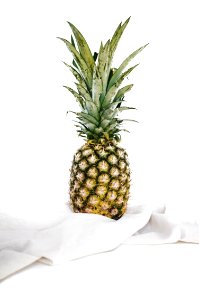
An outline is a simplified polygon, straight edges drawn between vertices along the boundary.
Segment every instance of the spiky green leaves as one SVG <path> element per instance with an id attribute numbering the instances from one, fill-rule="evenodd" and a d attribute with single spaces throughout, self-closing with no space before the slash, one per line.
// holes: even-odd
<path id="1" fill-rule="evenodd" d="M 120 66 L 115 72 L 109 82 L 108 86 L 108 90 L 114 85 L 121 76 L 121 75 L 123 71 L 132 59 L 145 48 L 148 44 L 146 44 L 135 51 L 124 60 Z M 136 64 L 135 68 L 137 66 Z"/>
<path id="2" fill-rule="evenodd" d="M 112 68 L 112 61 L 117 47 L 121 37 L 130 19 L 129 17 L 124 23 L 120 23 L 110 40 L 108 40 L 105 44 L 101 43 L 98 54 L 96 51 L 93 56 L 86 40 L 82 34 L 72 23 L 68 22 L 74 36 L 71 36 L 71 43 L 67 39 L 60 38 L 66 45 L 73 56 L 72 66 L 65 63 L 77 80 L 76 85 L 77 91 L 69 87 L 65 86 L 73 95 L 80 105 L 81 112 L 73 112 L 76 114 L 78 121 L 78 131 L 80 135 L 93 140 L 98 141 L 103 138 L 110 139 L 119 139 L 120 126 L 123 120 L 118 119 L 118 114 L 125 110 L 132 109 L 132 107 L 122 106 L 125 94 L 130 91 L 133 85 L 131 84 L 121 87 L 124 80 L 134 69 L 137 65 L 131 67 L 125 71 L 125 69 L 131 60 L 148 45 L 139 48 L 128 56 L 117 69 Z"/>
<path id="3" fill-rule="evenodd" d="M 77 42 L 80 54 L 85 62 L 86 62 L 86 64 L 89 68 L 91 71 L 91 73 L 93 73 L 94 63 L 95 65 L 94 59 L 91 53 L 91 51 L 85 39 L 78 29 L 71 23 L 69 21 L 68 23 L 70 26 Z"/>
<path id="4" fill-rule="evenodd" d="M 89 65 L 87 65 L 87 64 L 81 55 L 71 43 L 65 39 L 61 38 L 58 39 L 62 40 L 65 43 L 67 47 L 72 54 L 73 56 L 79 71 L 82 77 L 85 81 L 89 88 L 91 89 L 92 83 L 92 72 Z"/>
<path id="5" fill-rule="evenodd" d="M 114 34 L 110 42 L 110 56 L 111 60 L 112 60 L 117 47 L 121 37 L 125 29 L 129 22 L 130 18 L 130 17 L 123 23 L 125 24 L 120 23 L 119 25 L 114 33 Z"/>

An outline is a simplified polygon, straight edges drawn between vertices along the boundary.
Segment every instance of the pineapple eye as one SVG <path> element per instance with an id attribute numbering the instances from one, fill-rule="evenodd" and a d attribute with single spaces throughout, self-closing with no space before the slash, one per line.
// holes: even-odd
<path id="1" fill-rule="evenodd" d="M 74 173 L 76 173 L 78 168 L 79 167 L 75 164 L 72 169 Z"/>
<path id="2" fill-rule="evenodd" d="M 70 190 L 70 197 L 74 198 L 75 194 L 74 190 Z"/>
<path id="3" fill-rule="evenodd" d="M 117 167 L 113 167 L 110 169 L 110 173 L 112 177 L 117 177 L 119 175 L 119 171 Z"/>
<path id="4" fill-rule="evenodd" d="M 112 177 L 117 177 L 118 176 L 120 172 L 119 172 L 118 168 L 114 167 L 113 166 L 110 170 L 110 173 Z"/>
<path id="5" fill-rule="evenodd" d="M 105 183 L 105 184 L 109 182 L 110 180 L 109 175 L 107 174 L 101 174 L 98 178 L 98 182 L 101 183 Z"/>
<path id="6" fill-rule="evenodd" d="M 87 188 L 81 188 L 79 192 L 80 196 L 84 199 L 88 197 L 87 196 L 89 195 L 89 192 Z"/>
<path id="7" fill-rule="evenodd" d="M 88 164 L 86 160 L 84 159 L 85 160 L 81 160 L 79 164 L 79 168 L 83 171 L 88 167 Z"/>
<path id="8" fill-rule="evenodd" d="M 127 189 L 125 186 L 121 186 L 120 190 L 119 191 L 120 193 L 124 195 L 126 193 Z"/>
<path id="9" fill-rule="evenodd" d="M 117 152 L 118 157 L 120 158 L 124 158 L 125 154 L 124 150 L 120 149 L 118 149 Z"/>
<path id="10" fill-rule="evenodd" d="M 109 168 L 109 167 L 108 163 L 104 160 L 102 161 L 100 161 L 98 165 L 99 170 L 102 172 L 105 171 L 103 172 L 107 172 Z"/>
<path id="11" fill-rule="evenodd" d="M 107 195 L 107 199 L 111 201 L 116 199 L 117 197 L 117 193 L 115 191 L 111 190 L 112 191 L 109 191 Z"/>
<path id="12" fill-rule="evenodd" d="M 110 184 L 110 188 L 115 189 L 113 190 L 118 190 L 120 186 L 119 180 L 113 179 Z"/>
<path id="13" fill-rule="evenodd" d="M 108 156 L 108 160 L 110 164 L 116 164 L 118 161 L 117 157 L 113 154 L 112 154 Z"/>
<path id="14" fill-rule="evenodd" d="M 97 156 L 93 154 L 91 155 L 87 158 L 87 159 L 89 163 L 93 164 L 97 162 L 98 160 Z"/>
<path id="15" fill-rule="evenodd" d="M 77 197 L 75 201 L 74 201 L 76 206 L 81 208 L 83 206 L 82 199 L 79 197 Z"/>
<path id="16" fill-rule="evenodd" d="M 102 202 L 101 205 L 102 210 L 108 210 L 110 206 L 109 205 L 108 203 L 104 202 Z"/>
<path id="17" fill-rule="evenodd" d="M 91 178 L 87 179 L 85 184 L 88 189 L 93 189 L 91 188 L 95 187 L 96 183 L 95 179 L 89 179 Z"/>
<path id="18" fill-rule="evenodd" d="M 107 152 L 103 149 L 101 149 L 97 152 L 98 154 L 101 158 L 107 157 L 108 153 L 109 152 Z"/>
<path id="19" fill-rule="evenodd" d="M 96 167 L 90 167 L 88 170 L 87 174 L 89 177 L 96 178 L 98 174 L 98 171 Z"/>
<path id="20" fill-rule="evenodd" d="M 81 182 L 84 180 L 85 176 L 83 172 L 78 172 L 76 176 L 77 179 Z"/>
<path id="21" fill-rule="evenodd" d="M 117 204 L 122 204 L 124 201 L 123 196 L 121 195 L 117 197 Z"/>
<path id="22" fill-rule="evenodd" d="M 122 173 L 120 177 L 120 179 L 123 183 L 124 182 L 127 180 L 127 175 L 124 173 Z"/>
<path id="23" fill-rule="evenodd" d="M 79 162 L 81 158 L 81 152 L 80 152 L 76 153 L 76 154 L 74 158 L 75 162 Z"/>
<path id="24" fill-rule="evenodd" d="M 93 205 L 96 205 L 99 201 L 99 200 L 98 196 L 94 195 L 91 195 L 89 198 L 89 203 Z"/>
<path id="25" fill-rule="evenodd" d="M 119 162 L 119 166 L 121 170 L 124 170 L 126 166 L 126 162 L 125 164 L 124 160 L 120 160 Z"/>
<path id="26" fill-rule="evenodd" d="M 83 151 L 82 154 L 85 158 L 86 157 L 92 154 L 93 152 L 93 150 L 91 149 L 87 149 Z"/>
<path id="27" fill-rule="evenodd" d="M 111 210 L 111 215 L 114 216 L 118 214 L 118 210 L 119 209 L 115 208 Z"/>
<path id="28" fill-rule="evenodd" d="M 73 189 L 76 190 L 78 190 L 80 187 L 80 183 L 77 181 L 76 180 L 73 186 Z"/>
<path id="29" fill-rule="evenodd" d="M 104 196 L 106 194 L 107 190 L 108 189 L 104 186 L 97 186 L 96 190 L 96 194 L 100 196 Z"/>
<path id="30" fill-rule="evenodd" d="M 106 147 L 107 150 L 111 152 L 114 152 L 115 151 L 115 147 L 111 145 L 107 146 L 109 147 Z"/>

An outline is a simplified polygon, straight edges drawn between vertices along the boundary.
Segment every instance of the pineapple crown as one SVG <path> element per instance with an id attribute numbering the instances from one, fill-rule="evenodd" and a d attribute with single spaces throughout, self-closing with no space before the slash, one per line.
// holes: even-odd
<path id="1" fill-rule="evenodd" d="M 123 80 L 139 65 L 137 64 L 124 71 L 131 60 L 149 44 L 145 45 L 136 50 L 125 59 L 118 68 L 112 68 L 112 62 L 114 54 L 123 33 L 130 19 L 130 16 L 124 23 L 120 23 L 113 35 L 104 45 L 101 41 L 99 52 L 92 55 L 91 51 L 84 37 L 81 33 L 72 23 L 68 22 L 74 36 L 71 35 L 71 42 L 63 38 L 58 38 L 65 43 L 68 49 L 73 54 L 73 60 L 72 65 L 65 64 L 70 70 L 76 79 L 76 83 L 77 91 L 67 86 L 63 86 L 73 94 L 80 106 L 81 110 L 80 112 L 71 112 L 76 115 L 77 121 L 78 134 L 90 141 L 98 142 L 115 140 L 120 141 L 120 131 L 127 131 L 121 128 L 121 124 L 125 121 L 135 121 L 130 119 L 119 119 L 118 114 L 124 110 L 135 109 L 134 107 L 123 106 L 124 96 L 134 86 L 131 84 L 121 87 Z"/>

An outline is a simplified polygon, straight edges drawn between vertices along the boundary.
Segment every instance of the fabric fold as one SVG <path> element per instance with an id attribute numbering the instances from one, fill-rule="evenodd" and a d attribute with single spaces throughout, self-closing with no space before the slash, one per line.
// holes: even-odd
<path id="1" fill-rule="evenodd" d="M 127 212 L 122 218 L 116 221 L 100 215 L 88 214 L 74 213 L 68 209 L 65 215 L 61 216 L 55 221 L 45 225 L 31 224 L 20 220 L 16 220 L 8 216 L 0 214 L 0 280 L 27 266 L 38 260 L 43 263 L 50 264 L 56 264 L 66 260 L 70 260 L 112 250 L 123 244 L 155 244 L 174 243 L 179 241 L 195 243 L 199 243 L 199 225 L 186 223 L 180 224 L 174 224 L 165 213 L 165 206 L 161 206 L 153 207 L 145 205 L 133 206 L 129 206 Z"/>

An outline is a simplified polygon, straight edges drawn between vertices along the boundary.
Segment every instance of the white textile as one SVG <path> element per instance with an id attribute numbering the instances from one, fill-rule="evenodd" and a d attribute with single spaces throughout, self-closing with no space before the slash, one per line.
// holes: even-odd
<path id="1" fill-rule="evenodd" d="M 124 216 L 120 219 L 116 221 L 100 215 L 74 213 L 68 209 L 65 215 L 47 226 L 39 226 L 14 219 L 4 214 L 0 214 L 0 280 L 1 280 L 36 261 L 38 261 L 49 264 L 56 264 L 65 261 L 112 250 L 122 244 L 151 244 L 174 243 L 179 241 L 195 243 L 199 243 L 199 224 L 190 224 L 186 223 L 178 224 L 173 223 L 165 213 L 165 206 L 153 208 L 149 206 L 144 205 L 142 206 L 130 206 Z"/>

